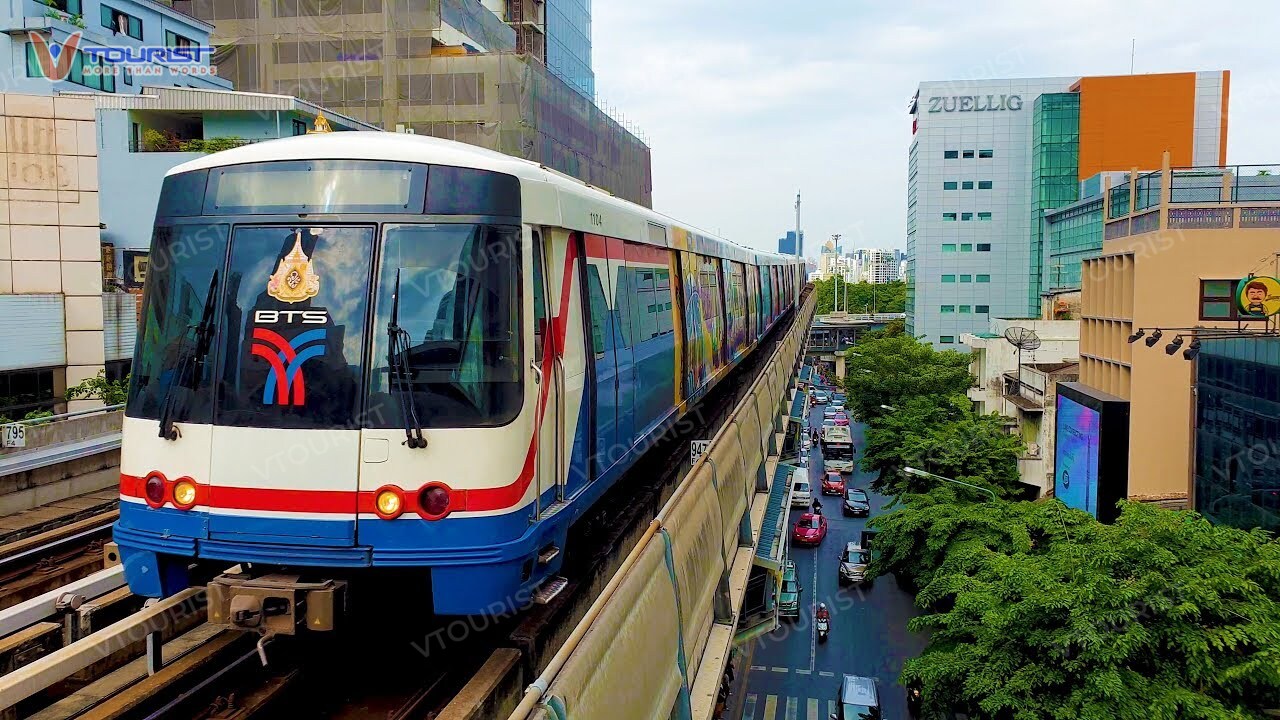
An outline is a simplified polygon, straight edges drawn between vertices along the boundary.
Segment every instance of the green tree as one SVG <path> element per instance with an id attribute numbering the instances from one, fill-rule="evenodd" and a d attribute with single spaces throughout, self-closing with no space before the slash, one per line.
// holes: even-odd
<path id="1" fill-rule="evenodd" d="M 880 520 L 876 544 L 888 557 L 877 562 L 919 572 L 925 584 L 916 601 L 934 612 L 911 621 L 910 628 L 931 633 L 924 655 L 906 662 L 901 680 L 921 683 L 927 705 L 970 713 L 973 717 L 1011 719 L 1219 720 L 1262 717 L 1263 708 L 1280 706 L 1280 544 L 1265 533 L 1214 526 L 1193 513 L 1170 511 L 1138 503 L 1125 503 L 1119 521 L 1109 526 L 1053 501 L 1034 503 L 916 503 Z M 923 553 L 921 559 L 906 558 L 911 551 Z"/>
<path id="2" fill-rule="evenodd" d="M 839 305 L 841 310 L 853 313 L 875 312 L 884 313 L 899 313 L 905 311 L 906 286 L 904 282 L 896 282 L 877 284 L 863 282 L 855 283 L 847 283 L 842 279 L 815 280 L 814 289 L 816 296 L 816 314 L 828 314 L 835 309 L 837 288 L 840 296 Z"/>
<path id="3" fill-rule="evenodd" d="M 905 319 L 900 318 L 889 321 L 882 328 L 869 330 L 859 336 L 858 341 L 860 343 L 865 341 L 889 337 L 897 337 L 902 336 L 905 332 Z"/>
<path id="4" fill-rule="evenodd" d="M 127 398 L 129 382 L 129 375 L 118 381 L 114 381 L 106 379 L 104 370 L 99 370 L 97 376 L 85 379 L 80 383 L 66 390 L 65 396 L 68 401 L 79 399 L 100 399 L 106 406 L 123 404 Z"/>
<path id="5" fill-rule="evenodd" d="M 943 398 L 965 393 L 977 380 L 969 371 L 970 358 L 968 354 L 949 350 L 940 352 L 906 335 L 861 341 L 846 356 L 846 374 L 844 383 L 848 398 L 846 403 L 862 421 L 871 421 L 885 412 L 882 406 L 896 407 L 913 398 L 930 396 Z"/>

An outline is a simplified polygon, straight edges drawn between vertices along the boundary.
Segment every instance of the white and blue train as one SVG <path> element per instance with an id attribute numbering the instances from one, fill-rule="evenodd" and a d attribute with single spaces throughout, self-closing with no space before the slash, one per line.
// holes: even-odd
<path id="1" fill-rule="evenodd" d="M 420 574 L 438 614 L 482 614 L 526 599 L 559 571 L 569 527 L 635 462 L 645 447 L 724 377 L 797 302 L 805 273 L 799 258 L 763 254 L 683 228 L 669 219 L 528 161 L 453 142 L 398 134 L 347 132 L 283 139 L 222 152 L 178 166 L 165 179 L 159 203 L 123 435 L 120 516 L 114 531 L 131 589 L 145 596 L 167 596 L 236 563 L 250 576 L 332 578 L 389 567 Z"/>

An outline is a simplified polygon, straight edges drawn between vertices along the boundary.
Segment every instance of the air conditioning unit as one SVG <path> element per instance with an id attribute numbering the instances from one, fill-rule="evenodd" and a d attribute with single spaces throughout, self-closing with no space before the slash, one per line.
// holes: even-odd
<path id="1" fill-rule="evenodd" d="M 1027 457 L 1037 458 L 1041 456 L 1041 449 L 1038 443 L 1029 443 L 1027 446 Z"/>

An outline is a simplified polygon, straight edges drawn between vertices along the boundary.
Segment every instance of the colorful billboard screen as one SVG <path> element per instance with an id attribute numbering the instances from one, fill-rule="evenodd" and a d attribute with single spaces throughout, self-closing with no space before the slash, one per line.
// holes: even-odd
<path id="1" fill-rule="evenodd" d="M 1068 506 L 1086 511 L 1097 517 L 1100 425 L 1100 413 L 1058 393 L 1057 400 L 1055 468 L 1055 496 Z"/>

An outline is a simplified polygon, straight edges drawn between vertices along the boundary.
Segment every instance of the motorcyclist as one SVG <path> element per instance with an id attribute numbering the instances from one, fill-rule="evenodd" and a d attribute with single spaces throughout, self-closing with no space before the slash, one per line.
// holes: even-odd
<path id="1" fill-rule="evenodd" d="M 907 691 L 907 701 L 909 714 L 914 718 L 919 716 L 922 708 L 922 695 L 920 687 L 918 683 L 914 681 L 908 684 Z"/>

